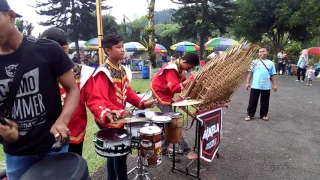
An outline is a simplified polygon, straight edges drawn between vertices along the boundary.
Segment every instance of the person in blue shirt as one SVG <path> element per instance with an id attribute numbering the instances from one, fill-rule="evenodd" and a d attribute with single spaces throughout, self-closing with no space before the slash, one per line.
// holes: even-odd
<path id="1" fill-rule="evenodd" d="M 268 120 L 269 101 L 270 97 L 270 90 L 273 89 L 275 93 L 277 91 L 276 80 L 276 72 L 274 63 L 270 60 L 267 59 L 268 50 L 263 47 L 259 49 L 259 59 L 255 59 L 252 63 L 250 67 L 249 72 L 247 79 L 246 88 L 248 91 L 251 87 L 248 109 L 247 107 L 247 116 L 245 120 L 249 121 L 253 119 L 255 114 L 260 94 L 261 95 L 260 100 L 260 117 L 264 120 Z"/>

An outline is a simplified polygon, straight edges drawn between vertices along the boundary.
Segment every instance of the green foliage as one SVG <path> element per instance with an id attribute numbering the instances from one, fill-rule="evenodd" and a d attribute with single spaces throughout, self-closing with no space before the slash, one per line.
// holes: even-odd
<path id="1" fill-rule="evenodd" d="M 316 20 L 319 16 L 319 5 L 318 1 L 312 0 L 279 0 L 275 1 L 257 0 L 237 0 L 236 2 L 239 8 L 237 10 L 237 16 L 233 28 L 234 32 L 237 37 L 245 37 L 250 41 L 255 43 L 266 42 L 270 46 L 271 46 L 274 52 L 278 52 L 288 41 L 288 40 L 305 41 L 309 40 L 312 36 L 308 28 L 308 27 L 312 27 Z M 264 41 L 267 37 L 268 41 Z M 314 8 L 316 5 L 318 8 Z"/>
<path id="2" fill-rule="evenodd" d="M 302 50 L 301 43 L 294 41 L 293 41 L 289 43 L 288 44 L 285 49 L 287 55 L 287 59 L 293 61 L 291 62 L 296 64 L 298 60 Z"/>
<path id="3" fill-rule="evenodd" d="M 175 10 L 173 9 L 165 9 L 167 10 L 163 10 L 155 12 L 154 18 L 155 24 L 161 24 L 166 23 L 170 24 L 168 23 L 173 23 L 171 19 L 173 14 L 175 13 Z"/>
<path id="4" fill-rule="evenodd" d="M 31 35 L 34 28 L 34 27 L 31 22 L 30 24 L 28 21 L 20 20 L 21 19 L 16 19 L 15 24 L 18 30 L 22 33 L 26 35 L 30 35 L 29 36 Z"/>
<path id="5" fill-rule="evenodd" d="M 44 22 L 40 22 L 40 25 L 47 26 L 54 26 L 62 28 L 68 32 L 72 41 L 76 42 L 77 52 L 79 51 L 78 46 L 78 41 L 81 35 L 86 34 L 81 32 L 81 30 L 85 30 L 87 29 L 91 30 L 89 27 L 97 21 L 92 18 L 92 13 L 96 12 L 96 1 L 94 0 L 47 0 L 45 1 L 37 1 L 35 7 L 37 10 L 36 12 L 40 15 L 50 16 L 49 20 Z M 102 6 L 101 8 L 103 11 L 112 7 L 106 6 Z"/>
<path id="6" fill-rule="evenodd" d="M 174 15 L 173 21 L 178 23 L 181 27 L 180 32 L 181 36 L 187 39 L 192 38 L 199 37 L 200 53 L 201 59 L 203 55 L 203 48 L 204 42 L 207 38 L 212 36 L 211 32 L 216 29 L 220 31 L 221 35 L 227 32 L 227 27 L 231 24 L 232 20 L 234 5 L 233 1 L 227 0 L 209 0 L 211 1 L 205 0 L 172 0 L 170 1 L 177 3 L 185 5 L 179 9 Z"/>

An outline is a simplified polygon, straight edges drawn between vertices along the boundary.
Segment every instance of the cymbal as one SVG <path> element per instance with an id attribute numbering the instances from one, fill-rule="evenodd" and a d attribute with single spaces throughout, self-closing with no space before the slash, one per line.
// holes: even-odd
<path id="1" fill-rule="evenodd" d="M 131 118 L 126 118 L 117 120 L 113 122 L 113 124 L 117 124 L 124 123 L 128 124 L 129 123 L 141 122 L 145 122 L 149 120 L 148 118 L 142 117 L 129 117 Z"/>
<path id="2" fill-rule="evenodd" d="M 172 103 L 172 106 L 185 106 L 199 104 L 203 102 L 203 100 L 199 100 L 190 99 L 186 100 L 179 101 Z"/>

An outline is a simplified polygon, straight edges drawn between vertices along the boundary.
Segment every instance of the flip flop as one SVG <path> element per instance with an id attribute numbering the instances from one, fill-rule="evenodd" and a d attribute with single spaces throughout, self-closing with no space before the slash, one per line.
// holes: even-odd
<path id="1" fill-rule="evenodd" d="M 266 121 L 270 120 L 269 119 L 268 116 L 263 116 L 262 119 Z"/>

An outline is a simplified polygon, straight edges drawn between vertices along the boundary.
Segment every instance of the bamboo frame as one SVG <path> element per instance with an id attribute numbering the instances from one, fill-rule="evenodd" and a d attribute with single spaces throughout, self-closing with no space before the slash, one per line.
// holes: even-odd
<path id="1" fill-rule="evenodd" d="M 96 0 L 96 6 L 97 22 L 98 39 L 99 47 L 98 46 L 99 54 L 99 65 L 102 65 L 104 62 L 104 51 L 102 47 L 103 31 L 102 17 L 101 8 L 101 0 Z"/>
<path id="2" fill-rule="evenodd" d="M 254 46 L 250 46 L 247 50 L 243 50 L 250 44 L 241 40 L 239 44 L 234 46 L 230 48 L 226 51 L 218 56 L 216 56 L 211 60 L 195 74 L 195 78 L 193 82 L 189 83 L 179 96 L 183 99 L 185 99 L 188 97 L 192 99 L 202 99 L 203 103 L 192 106 L 197 110 L 197 113 L 210 110 L 219 107 L 223 106 L 223 107 L 227 106 L 227 103 L 231 101 L 231 98 L 236 91 L 244 80 L 247 73 L 252 60 L 255 56 L 258 49 L 258 47 Z"/>

